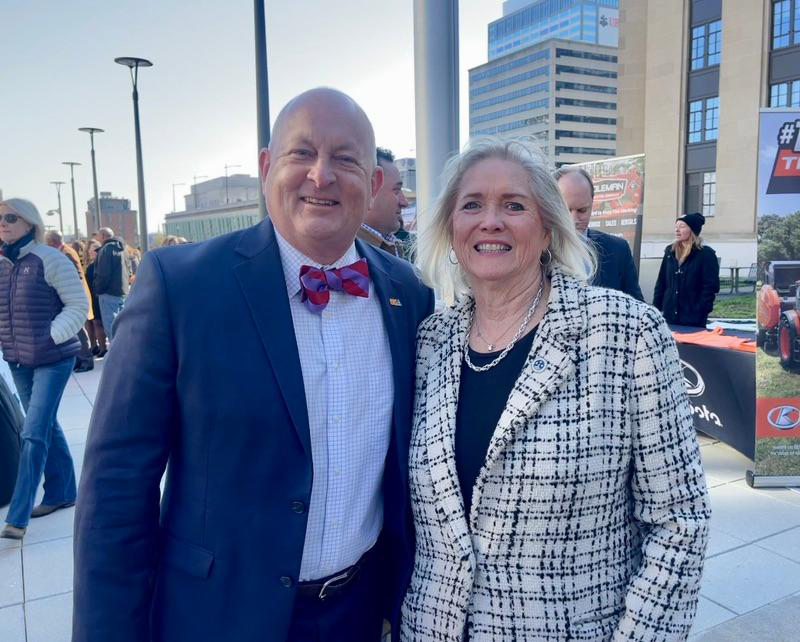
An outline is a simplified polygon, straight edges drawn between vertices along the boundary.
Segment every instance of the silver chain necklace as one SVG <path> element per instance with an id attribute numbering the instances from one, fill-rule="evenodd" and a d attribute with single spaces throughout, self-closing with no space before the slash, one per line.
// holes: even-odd
<path id="1" fill-rule="evenodd" d="M 537 307 L 543 292 L 544 280 L 542 276 L 537 293 L 520 327 L 510 342 L 500 354 L 488 364 L 481 366 L 477 366 L 472 363 L 469 354 L 469 330 L 467 334 L 464 349 L 464 358 L 467 365 L 470 369 L 476 372 L 484 372 L 494 367 L 507 356 L 524 332 Z M 470 321 L 470 331 L 474 323 L 475 308 L 473 308 Z"/>

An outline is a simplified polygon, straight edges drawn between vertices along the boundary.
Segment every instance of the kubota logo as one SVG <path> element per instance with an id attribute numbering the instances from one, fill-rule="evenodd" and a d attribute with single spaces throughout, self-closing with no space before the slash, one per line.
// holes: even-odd
<path id="1" fill-rule="evenodd" d="M 684 384 L 686 387 L 688 395 L 693 397 L 700 396 L 705 392 L 705 382 L 699 373 L 692 365 L 682 359 L 683 372 Z"/>
<path id="2" fill-rule="evenodd" d="M 794 428 L 800 425 L 800 410 L 793 406 L 786 405 L 772 408 L 767 415 L 767 420 L 769 424 L 778 430 L 786 431 Z"/>

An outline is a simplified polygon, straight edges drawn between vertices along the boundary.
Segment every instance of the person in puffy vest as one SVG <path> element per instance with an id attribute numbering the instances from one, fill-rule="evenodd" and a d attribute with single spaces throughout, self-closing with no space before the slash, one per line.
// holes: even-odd
<path id="1" fill-rule="evenodd" d="M 720 289 L 719 274 L 719 262 L 713 249 L 703 243 L 699 235 L 706 218 L 701 213 L 691 213 L 678 217 L 675 228 L 675 240 L 672 245 L 666 247 L 654 291 L 653 305 L 661 311 L 666 321 L 671 324 L 701 327 L 705 328 L 709 314 L 713 308 L 716 294 Z"/>
<path id="2" fill-rule="evenodd" d="M 57 421 L 57 409 L 81 347 L 77 334 L 88 316 L 88 301 L 79 277 L 70 260 L 59 251 L 43 243 L 44 226 L 39 212 L 29 200 L 11 198 L 0 202 L 0 344 L 3 358 L 8 362 L 18 392 L 26 413 L 22 433 L 22 446 L 15 488 L 0 537 L 22 539 L 30 517 L 40 517 L 74 504 L 76 497 L 76 484 L 73 462 L 62 430 Z M 35 497 L 41 475 L 45 473 L 45 493 L 41 504 L 34 509 Z"/>
<path id="3" fill-rule="evenodd" d="M 93 289 L 98 297 L 102 322 L 107 338 L 113 340 L 113 322 L 121 311 L 129 290 L 131 271 L 125 241 L 120 237 L 114 235 L 114 231 L 110 228 L 105 227 L 98 230 L 96 237 L 101 244 L 95 263 Z"/>

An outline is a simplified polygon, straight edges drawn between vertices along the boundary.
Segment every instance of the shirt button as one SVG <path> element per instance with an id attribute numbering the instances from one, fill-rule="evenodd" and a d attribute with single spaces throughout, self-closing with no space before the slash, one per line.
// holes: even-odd
<path id="1" fill-rule="evenodd" d="M 305 504 L 301 501 L 293 501 L 290 506 L 292 511 L 296 513 L 301 514 L 305 512 Z"/>
<path id="2" fill-rule="evenodd" d="M 292 578 L 287 576 L 283 576 L 279 578 L 280 580 L 281 585 L 285 588 L 291 588 L 293 584 Z"/>

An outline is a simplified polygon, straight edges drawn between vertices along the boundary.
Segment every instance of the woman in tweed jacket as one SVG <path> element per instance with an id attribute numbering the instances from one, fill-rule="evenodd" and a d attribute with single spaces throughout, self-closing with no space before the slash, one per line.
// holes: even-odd
<path id="1" fill-rule="evenodd" d="M 663 319 L 655 309 L 619 292 L 585 285 L 595 259 L 578 236 L 544 160 L 523 142 L 478 141 L 449 164 L 434 220 L 419 248 L 423 271 L 442 295 L 456 298 L 456 304 L 424 321 L 418 333 L 415 416 L 410 455 L 410 484 L 417 543 L 415 566 L 403 607 L 401 639 L 414 641 L 509 640 L 685 640 L 694 616 L 708 532 L 709 504 L 692 420 L 675 346 Z"/>

